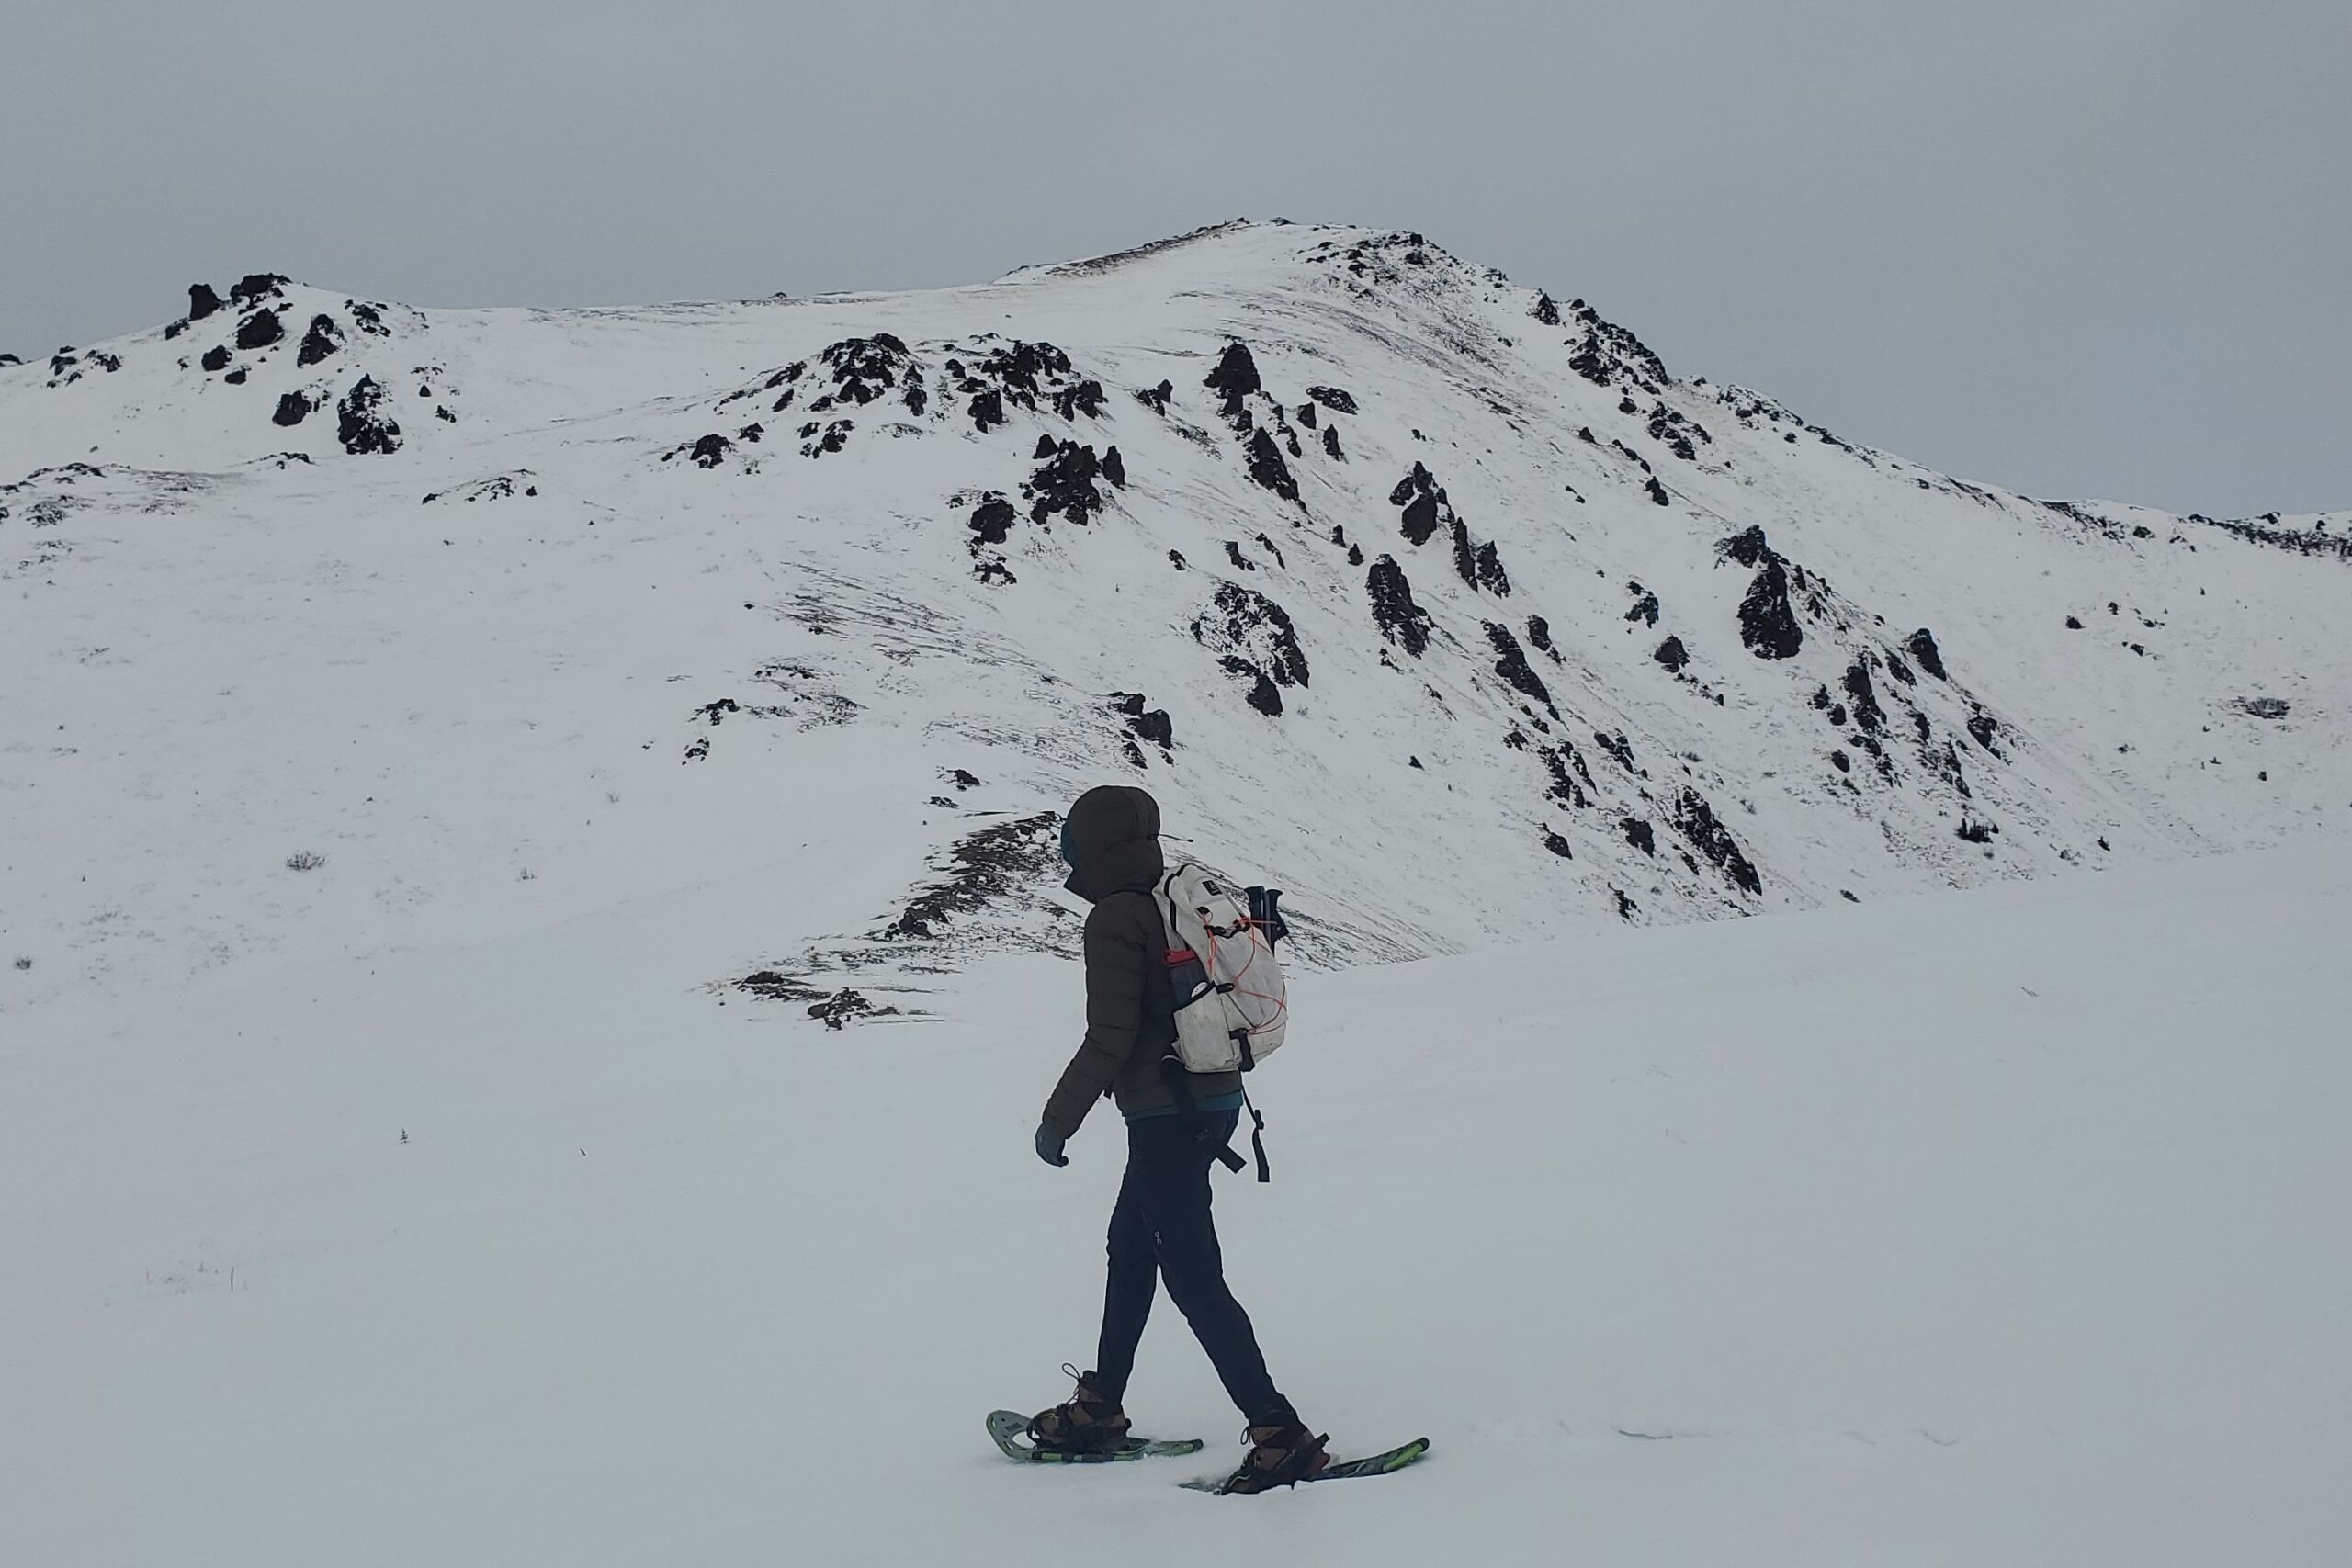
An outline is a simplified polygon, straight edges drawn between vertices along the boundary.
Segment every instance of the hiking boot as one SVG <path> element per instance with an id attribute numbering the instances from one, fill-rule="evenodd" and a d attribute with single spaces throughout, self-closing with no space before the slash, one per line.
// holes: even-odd
<path id="1" fill-rule="evenodd" d="M 1027 1430 L 1031 1439 L 1043 1448 L 1067 1452 L 1103 1452 L 1117 1449 L 1128 1437 L 1132 1427 L 1116 1399 L 1105 1399 L 1095 1386 L 1097 1374 L 1091 1371 L 1080 1372 L 1066 1364 L 1063 1370 L 1076 1380 L 1077 1387 L 1070 1400 L 1033 1416 Z"/>
<path id="2" fill-rule="evenodd" d="M 1329 1435 L 1314 1435 L 1292 1415 L 1285 1422 L 1249 1427 L 1246 1435 L 1252 1446 L 1250 1453 L 1221 1490 L 1228 1493 L 1256 1493 L 1312 1479 L 1331 1463 L 1326 1449 Z"/>

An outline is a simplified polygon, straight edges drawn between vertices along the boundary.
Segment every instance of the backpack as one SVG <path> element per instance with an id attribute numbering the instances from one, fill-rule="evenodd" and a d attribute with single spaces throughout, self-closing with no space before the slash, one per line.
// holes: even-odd
<path id="1" fill-rule="evenodd" d="M 1162 1066 L 1182 1108 L 1197 1118 L 1186 1075 L 1248 1071 L 1282 1045 L 1287 1027 L 1286 987 L 1275 944 L 1289 932 L 1278 908 L 1281 890 L 1242 886 L 1199 863 L 1182 862 L 1170 870 L 1153 889 L 1170 944 L 1164 957 L 1173 1001 L 1176 1038 Z M 1271 1179 L 1262 1144 L 1263 1119 L 1244 1092 L 1252 1121 L 1259 1180 Z M 1218 1157 L 1238 1172 L 1243 1162 L 1227 1148 Z"/>

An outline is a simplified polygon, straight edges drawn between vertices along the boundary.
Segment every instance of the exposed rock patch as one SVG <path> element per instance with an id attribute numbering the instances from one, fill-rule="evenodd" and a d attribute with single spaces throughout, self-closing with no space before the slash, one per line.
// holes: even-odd
<path id="1" fill-rule="evenodd" d="M 1298 642 L 1293 619 L 1277 602 L 1250 588 L 1231 582 L 1219 584 L 1212 600 L 1213 610 L 1194 618 L 1192 627 L 1195 639 L 1216 652 L 1239 655 L 1279 685 L 1305 687 L 1310 684 L 1307 661 Z"/>
<path id="2" fill-rule="evenodd" d="M 1571 301 L 1570 317 L 1582 332 L 1571 344 L 1570 367 L 1588 380 L 1605 387 L 1625 380 L 1649 392 L 1669 379 L 1661 360 L 1628 330 L 1604 320 L 1581 299 Z"/>
<path id="3" fill-rule="evenodd" d="M 332 317 L 322 313 L 314 315 L 298 349 L 297 366 L 307 367 L 319 363 L 339 350 L 342 345 L 342 335 Z"/>
<path id="4" fill-rule="evenodd" d="M 384 397 L 381 386 L 370 376 L 363 376 L 338 403 L 338 437 L 347 453 L 389 455 L 397 452 L 402 444 L 400 425 L 383 408 Z"/>
<path id="5" fill-rule="evenodd" d="M 1145 694 L 1138 693 L 1114 693 L 1108 698 L 1112 711 L 1124 719 L 1128 735 L 1124 747 L 1128 759 L 1137 768 L 1146 764 L 1138 741 L 1148 742 L 1159 748 L 1165 760 L 1172 761 L 1173 738 L 1171 718 L 1164 709 L 1147 709 Z"/>
<path id="6" fill-rule="evenodd" d="M 1252 480 L 1286 501 L 1295 502 L 1300 498 L 1296 482 L 1270 434 L 1261 427 L 1252 434 L 1246 448 L 1249 471 Z"/>
<path id="7" fill-rule="evenodd" d="M 1023 487 L 1022 494 L 1030 501 L 1030 515 L 1033 522 L 1043 526 L 1057 512 L 1074 524 L 1084 525 L 1105 506 L 1105 499 L 1095 481 L 1103 476 L 1101 463 L 1092 446 L 1047 438 L 1041 442 L 1041 452 L 1050 444 L 1052 455 L 1037 466 Z"/>
<path id="8" fill-rule="evenodd" d="M 1486 622 L 1483 628 L 1497 657 L 1494 672 L 1515 690 L 1541 704 L 1556 717 L 1557 713 L 1545 684 L 1528 663 L 1522 648 L 1509 628 L 1498 623 Z"/>
<path id="9" fill-rule="evenodd" d="M 1750 894 L 1761 893 L 1760 876 L 1716 816 L 1707 801 L 1695 789 L 1686 786 L 1676 796 L 1672 819 L 1674 827 L 1734 885 Z"/>
<path id="10" fill-rule="evenodd" d="M 1261 390 L 1261 381 L 1253 355 L 1246 344 L 1236 341 L 1228 344 L 1218 363 L 1204 379 L 1204 385 L 1220 395 L 1221 412 L 1229 420 L 1245 413 L 1245 399 Z"/>
<path id="11" fill-rule="evenodd" d="M 1789 572 L 1783 558 L 1770 547 L 1762 526 L 1756 525 L 1719 544 L 1718 556 L 1756 569 L 1756 575 L 1737 611 L 1743 644 L 1757 657 L 1776 660 L 1791 659 L 1802 649 L 1803 634 L 1789 599 Z"/>
<path id="12" fill-rule="evenodd" d="M 1393 488 L 1389 497 L 1390 504 L 1402 508 L 1400 529 L 1408 542 L 1417 547 L 1426 544 L 1442 525 L 1451 525 L 1457 522 L 1443 491 L 1426 467 L 1418 460 L 1406 476 Z"/>
<path id="13" fill-rule="evenodd" d="M 1374 620 L 1386 640 L 1402 648 L 1416 659 L 1426 651 L 1430 634 L 1430 622 L 1427 613 L 1415 604 L 1406 575 L 1392 557 L 1383 554 L 1368 570 L 1367 584 Z"/>
<path id="14" fill-rule="evenodd" d="M 260 349 L 279 341 L 286 335 L 279 313 L 274 310 L 266 308 L 253 312 L 240 322 L 234 339 L 237 347 L 245 350 Z"/>
<path id="15" fill-rule="evenodd" d="M 1905 642 L 1905 649 L 1923 670 L 1937 679 L 1950 681 L 1939 649 L 1929 628 L 1922 627 L 1914 632 Z"/>

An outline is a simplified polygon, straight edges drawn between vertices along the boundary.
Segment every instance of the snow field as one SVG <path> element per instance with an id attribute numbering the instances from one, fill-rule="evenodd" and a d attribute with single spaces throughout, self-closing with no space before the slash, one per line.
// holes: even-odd
<path id="1" fill-rule="evenodd" d="M 1204 1500 L 1170 1484 L 1231 1458 L 1238 1420 L 1164 1301 L 1128 1403 L 1144 1430 L 1210 1438 L 1202 1459 L 1070 1472 L 1007 1466 L 979 1431 L 987 1409 L 1059 1398 L 1058 1362 L 1089 1359 L 1117 1127 L 1099 1111 L 1055 1172 L 1027 1148 L 1037 1104 L 1076 1037 L 1077 972 L 1057 959 L 1005 956 L 937 985 L 936 1021 L 834 1033 L 714 1007 L 700 988 L 710 952 L 895 876 L 865 845 L 836 839 L 796 863 L 480 942 L 211 976 L 184 994 L 95 1004 L 0 1055 L 0 1286 L 22 1354 L 0 1370 L 0 1508 L 14 1561 L 46 1563 L 1013 1562 L 1097 1547 L 1146 1564 L 1241 1551 L 1347 1563 L 1664 1560 L 1697 1563 L 2338 1563 L 2352 1542 L 2339 1483 L 2352 1459 L 2352 1379 L 2340 1326 L 2352 1069 L 2341 1052 L 2352 848 L 2223 858 L 2076 880 L 1597 938 L 1299 979 L 1297 1038 L 1263 1076 L 1276 1184 L 1218 1179 L 1228 1268 L 1285 1389 L 1344 1453 L 1428 1434 L 1433 1455 L 1408 1475 L 1260 1499 Z"/>

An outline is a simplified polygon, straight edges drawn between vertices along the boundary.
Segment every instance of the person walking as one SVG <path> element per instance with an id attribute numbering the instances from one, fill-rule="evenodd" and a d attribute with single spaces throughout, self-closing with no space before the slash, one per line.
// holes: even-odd
<path id="1" fill-rule="evenodd" d="M 1183 1314 L 1248 1425 L 1249 1453 L 1225 1489 L 1253 1493 L 1312 1477 L 1328 1466 L 1327 1437 L 1311 1434 L 1269 1373 L 1250 1320 L 1227 1284 L 1211 1213 L 1210 1167 L 1227 1156 L 1243 1102 L 1240 1073 L 1187 1075 L 1169 1052 L 1176 1038 L 1174 994 L 1167 974 L 1168 933 L 1153 891 L 1166 873 L 1158 803 L 1139 786 L 1108 785 L 1090 789 L 1072 806 L 1061 830 L 1062 857 L 1071 869 L 1065 887 L 1091 905 L 1083 931 L 1086 1033 L 1047 1100 L 1034 1142 L 1039 1157 L 1057 1168 L 1069 1164 L 1064 1149 L 1099 1098 L 1113 1097 L 1127 1125 L 1128 1162 L 1108 1229 L 1105 1303 L 1094 1368 L 1079 1373 L 1073 1397 L 1033 1417 L 1029 1436 L 1040 1445 L 1080 1452 L 1115 1448 L 1131 1429 L 1121 1403 L 1159 1281 Z"/>

